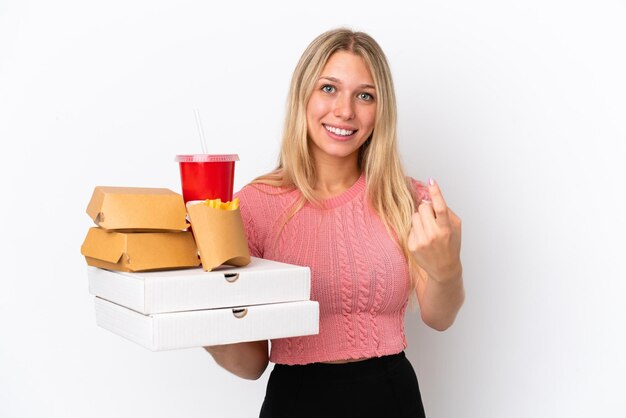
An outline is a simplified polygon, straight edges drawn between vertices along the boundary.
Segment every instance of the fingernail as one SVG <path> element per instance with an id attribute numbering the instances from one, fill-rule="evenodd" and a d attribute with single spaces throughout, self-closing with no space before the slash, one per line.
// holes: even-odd
<path id="1" fill-rule="evenodd" d="M 430 178 L 429 176 L 428 182 L 430 186 L 434 186 L 434 182 L 433 178 Z"/>

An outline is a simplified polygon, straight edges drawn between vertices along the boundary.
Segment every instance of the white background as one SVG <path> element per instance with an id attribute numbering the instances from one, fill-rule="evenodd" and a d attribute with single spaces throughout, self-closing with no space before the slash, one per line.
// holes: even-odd
<path id="1" fill-rule="evenodd" d="M 258 381 L 242 381 L 219 369 L 201 349 L 154 353 L 96 327 L 80 246 L 91 222 L 84 211 L 95 185 L 167 187 L 180 192 L 175 154 L 201 151 L 192 108 L 201 110 L 211 152 L 238 153 L 236 189 L 275 165 L 289 79 L 301 51 L 320 32 L 343 24 L 372 34 L 386 51 L 394 74 L 399 104 L 400 146 L 409 175 L 438 180 L 450 205 L 464 220 L 463 255 L 467 300 L 454 327 L 442 334 L 425 328 L 414 312 L 407 317 L 408 353 L 419 375 L 427 414 L 432 418 L 625 417 L 626 317 L 624 262 L 625 203 L 623 187 L 626 127 L 626 6 L 623 1 L 416 1 L 400 6 L 391 1 L 259 2 L 0 0 L 0 105 L 2 260 L 0 303 L 0 417 L 257 417 L 269 371 Z"/>

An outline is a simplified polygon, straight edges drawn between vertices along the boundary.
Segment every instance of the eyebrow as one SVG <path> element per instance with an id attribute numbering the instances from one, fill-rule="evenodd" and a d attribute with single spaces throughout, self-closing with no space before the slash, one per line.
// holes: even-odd
<path id="1" fill-rule="evenodd" d="M 336 83 L 341 84 L 341 81 L 338 79 L 334 77 L 330 76 L 322 76 L 321 75 L 320 80 L 325 79 Z M 374 86 L 370 84 L 362 84 L 358 86 L 361 88 L 367 88 L 374 89 L 375 91 L 375 86 Z"/>

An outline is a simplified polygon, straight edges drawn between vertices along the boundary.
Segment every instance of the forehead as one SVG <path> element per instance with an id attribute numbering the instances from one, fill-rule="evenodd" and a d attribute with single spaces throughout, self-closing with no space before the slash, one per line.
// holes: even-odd
<path id="1" fill-rule="evenodd" d="M 361 56 L 346 51 L 337 51 L 331 55 L 322 70 L 320 77 L 333 77 L 338 79 L 343 82 L 352 82 L 360 84 L 373 84 L 373 79 L 370 71 L 366 63 Z"/>

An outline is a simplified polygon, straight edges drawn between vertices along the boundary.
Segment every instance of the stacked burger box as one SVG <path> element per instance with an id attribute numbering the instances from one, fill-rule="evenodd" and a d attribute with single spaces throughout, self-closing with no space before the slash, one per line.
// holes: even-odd
<path id="1" fill-rule="evenodd" d="M 318 334 L 319 308 L 317 302 L 310 300 L 310 268 L 250 257 L 250 263 L 242 267 L 222 265 L 208 271 L 202 270 L 194 235 L 188 228 L 185 205 L 182 196 L 167 189 L 115 187 L 95 187 L 87 212 L 97 226 L 90 228 L 81 249 L 88 265 L 89 292 L 95 297 L 96 324 L 153 351 L 176 349 Z M 227 242 L 229 236 L 215 236 Z"/>

